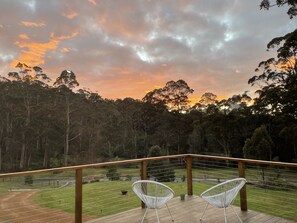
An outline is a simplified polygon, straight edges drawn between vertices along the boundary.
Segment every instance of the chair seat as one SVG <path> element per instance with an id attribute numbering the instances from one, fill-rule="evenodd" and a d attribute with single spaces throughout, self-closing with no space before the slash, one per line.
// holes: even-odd
<path id="1" fill-rule="evenodd" d="M 201 196 L 203 199 L 213 206 L 220 208 L 228 207 L 232 202 L 236 196 L 237 195 L 236 189 L 232 189 L 234 190 L 231 190 L 217 194 L 213 195 L 207 195 Z"/>
<path id="2" fill-rule="evenodd" d="M 233 210 L 237 216 L 240 222 L 242 222 L 237 213 L 236 213 L 231 205 L 241 188 L 245 185 L 246 181 L 246 179 L 242 178 L 234 178 L 236 179 L 229 180 L 212 187 L 205 191 L 200 195 L 202 199 L 206 201 L 208 203 L 207 204 L 203 213 L 200 219 L 201 222 L 203 220 L 202 219 L 209 204 L 215 207 L 220 208 L 224 208 L 224 212 L 225 222 L 227 222 L 226 211 L 226 207 L 231 206 Z"/>
<path id="3" fill-rule="evenodd" d="M 145 201 L 146 206 L 151 209 L 155 209 L 155 208 L 159 209 L 163 207 L 164 207 L 167 202 L 167 201 L 171 199 L 170 197 L 157 197 L 153 196 L 143 195 L 143 198 Z"/>
<path id="4" fill-rule="evenodd" d="M 172 219 L 172 221 L 174 221 L 169 209 L 167 205 L 167 202 L 174 197 L 174 191 L 169 187 L 161 183 L 155 181 L 147 180 L 139 180 L 141 181 L 137 181 L 132 184 L 132 189 L 137 196 L 144 202 L 146 206 L 146 210 L 143 217 L 141 222 L 143 222 L 148 209 L 155 209 L 156 211 L 157 218 L 157 222 L 159 222 L 159 219 L 157 209 L 159 209 L 165 206 L 166 206 Z"/>

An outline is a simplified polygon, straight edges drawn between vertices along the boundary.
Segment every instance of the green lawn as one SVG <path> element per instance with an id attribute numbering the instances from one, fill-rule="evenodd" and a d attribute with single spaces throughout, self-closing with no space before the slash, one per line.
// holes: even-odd
<path id="1" fill-rule="evenodd" d="M 131 189 L 131 181 L 114 181 L 110 182 L 102 182 L 87 184 L 83 184 L 83 215 L 104 216 L 128 210 L 132 208 L 139 207 L 140 203 L 139 199 L 135 196 Z M 289 190 L 267 190 L 250 185 L 247 188 L 248 200 L 248 209 L 282 217 L 297 221 L 297 214 L 296 210 L 297 202 L 297 191 Z M 58 186 L 46 181 L 42 183 L 36 183 L 29 185 L 24 184 L 24 177 L 18 178 L 10 178 L 0 181 L 0 193 L 4 193 L 11 189 L 24 189 L 33 188 L 44 189 L 34 197 L 35 202 L 42 206 L 61 209 L 68 212 L 74 212 L 74 207 L 75 191 L 74 187 L 67 187 L 60 189 L 53 189 Z M 206 189 L 217 183 L 222 179 L 229 179 L 238 176 L 237 168 L 232 168 L 193 168 L 193 178 L 200 178 L 198 179 L 208 178 L 217 179 L 216 183 L 193 183 L 194 194 L 198 195 Z M 83 176 L 91 179 L 94 177 L 104 178 L 108 168 L 91 168 L 83 170 Z M 33 178 L 53 178 L 57 179 L 70 178 L 74 179 L 75 171 L 69 171 L 53 174 L 39 174 Z M 128 177 L 139 176 L 140 168 L 132 168 L 118 167 L 119 175 Z M 251 168 L 247 168 L 246 173 L 247 179 L 261 180 L 261 169 Z M 165 183 L 169 186 L 172 187 L 178 197 L 180 193 L 186 193 L 186 183 Z M 297 175 L 283 168 L 280 173 L 288 179 L 292 179 Z M 187 174 L 184 168 L 175 169 L 175 176 L 181 178 Z M 277 176 L 277 170 L 265 169 L 265 175 Z M 121 195 L 121 190 L 128 190 L 128 196 Z M 235 205 L 239 203 L 237 198 Z"/>
<path id="2" fill-rule="evenodd" d="M 134 194 L 131 189 L 131 182 L 115 181 L 109 182 L 101 182 L 89 184 L 85 184 L 83 187 L 83 215 L 101 216 L 100 217 L 113 214 L 135 208 L 140 206 L 140 201 Z M 296 191 L 285 191 L 267 190 L 248 185 L 247 189 L 248 197 L 248 209 L 249 209 L 293 220 L 297 220 L 296 206 L 297 196 Z M 38 204 L 48 207 L 61 209 L 68 212 L 74 212 L 74 187 L 68 187 L 61 189 L 54 189 L 40 192 L 34 199 Z M 175 191 L 176 197 L 181 193 L 186 192 L 186 183 L 165 183 Z M 203 191 L 213 185 L 208 183 L 193 183 L 194 194 L 198 195 Z M 128 195 L 125 196 L 121 195 L 121 190 L 128 190 Z M 237 198 L 234 204 L 239 205 L 239 198 Z"/>
<path id="3" fill-rule="evenodd" d="M 140 201 L 132 191 L 131 186 L 131 182 L 125 181 L 111 181 L 109 182 L 101 182 L 88 184 L 84 184 L 83 189 L 83 214 L 89 215 L 100 216 L 104 216 L 128 210 L 132 208 L 139 207 Z M 69 187 L 61 189 L 54 189 L 40 192 L 34 199 L 36 202 L 43 206 L 61 209 L 68 212 L 74 212 L 74 187 Z M 174 190 L 178 197 L 180 193 L 186 193 L 186 183 L 165 183 L 169 186 Z M 121 194 L 121 190 L 127 190 L 128 194 L 124 196 Z"/>

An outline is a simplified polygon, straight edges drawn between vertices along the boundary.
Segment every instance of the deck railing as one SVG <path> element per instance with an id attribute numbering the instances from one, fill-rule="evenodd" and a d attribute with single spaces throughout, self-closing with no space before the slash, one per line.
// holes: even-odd
<path id="1" fill-rule="evenodd" d="M 170 163 L 174 164 L 174 168 L 180 168 L 185 167 L 185 176 L 183 176 L 186 183 L 187 193 L 190 196 L 194 194 L 193 184 L 201 182 L 212 182 L 217 183 L 229 178 L 243 177 L 248 179 L 249 184 L 258 186 L 265 189 L 285 190 L 286 189 L 281 182 L 278 182 L 280 176 L 276 176 L 276 181 L 279 183 L 267 183 L 271 172 L 269 168 L 275 168 L 273 173 L 279 173 L 290 179 L 289 189 L 296 190 L 297 186 L 296 174 L 297 164 L 289 163 L 265 161 L 256 160 L 214 156 L 191 154 L 184 154 L 178 155 L 156 157 L 110 162 L 83 165 L 39 170 L 22 172 L 0 174 L 0 179 L 4 182 L 14 177 L 23 177 L 44 174 L 66 172 L 75 171 L 75 223 L 81 223 L 83 220 L 83 186 L 84 182 L 83 175 L 83 171 L 87 169 L 127 165 L 132 165 L 139 166 L 140 171 L 139 176 L 140 179 L 148 179 L 148 164 L 154 162 L 165 160 L 168 162 L 166 168 L 170 168 Z M 242 211 L 247 211 L 248 207 L 248 201 L 247 188 L 245 185 L 240 192 L 240 201 L 239 203 Z M 297 198 L 293 201 L 297 203 Z"/>

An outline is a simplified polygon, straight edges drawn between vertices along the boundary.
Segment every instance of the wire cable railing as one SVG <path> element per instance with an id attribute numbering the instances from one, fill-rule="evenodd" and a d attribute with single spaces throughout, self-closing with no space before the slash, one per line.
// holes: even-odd
<path id="1" fill-rule="evenodd" d="M 176 198 L 182 194 L 199 195 L 205 190 L 216 184 L 238 177 L 245 177 L 248 183 L 241 191 L 234 204 L 244 210 L 253 210 L 295 221 L 297 217 L 296 208 L 297 204 L 297 164 L 240 159 L 225 157 L 186 154 L 181 155 L 147 158 L 69 167 L 5 174 L 0 174 L 0 222 L 64 222 L 86 222 L 90 220 L 112 215 L 141 207 L 141 202 L 131 190 L 131 184 L 135 181 L 141 179 L 148 179 L 161 182 L 174 189 Z"/>

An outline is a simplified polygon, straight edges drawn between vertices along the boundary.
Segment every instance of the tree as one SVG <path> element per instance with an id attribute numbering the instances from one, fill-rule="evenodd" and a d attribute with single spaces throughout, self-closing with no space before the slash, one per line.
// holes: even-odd
<path id="1" fill-rule="evenodd" d="M 148 102 L 154 104 L 162 104 L 167 106 L 168 110 L 172 111 L 175 110 L 180 111 L 184 111 L 188 109 L 190 100 L 189 102 L 188 96 L 194 92 L 194 90 L 189 87 L 187 83 L 183 80 L 182 80 L 175 81 L 171 81 L 167 82 L 165 86 L 162 88 L 156 89 L 146 94 L 144 98 L 143 99 L 144 102 Z"/>
<path id="2" fill-rule="evenodd" d="M 217 95 L 214 94 L 210 92 L 207 92 L 202 95 L 200 100 L 193 106 L 192 105 L 192 110 L 198 110 L 204 112 L 206 112 L 210 110 L 215 111 L 217 108 Z"/>
<path id="3" fill-rule="evenodd" d="M 295 159 L 296 162 L 297 160 L 297 124 L 293 124 L 285 127 L 280 131 L 279 136 L 282 138 L 286 141 L 286 145 L 290 146 L 290 144 L 293 148 L 293 154 L 291 154 L 291 156 L 293 155 Z M 293 158 L 292 160 L 294 160 Z"/>
<path id="4" fill-rule="evenodd" d="M 260 9 L 264 9 L 269 10 L 269 8 L 276 6 L 280 7 L 283 6 L 287 5 L 289 8 L 287 12 L 291 20 L 294 16 L 297 16 L 297 0 L 275 0 L 275 4 L 271 4 L 270 0 L 262 0 L 261 4 L 260 5 Z"/>
<path id="5" fill-rule="evenodd" d="M 217 95 L 214 94 L 210 92 L 207 92 L 202 95 L 200 100 L 199 101 L 200 104 L 204 105 L 215 104 L 217 101 Z"/>
<path id="6" fill-rule="evenodd" d="M 272 160 L 272 149 L 274 146 L 274 144 L 271 138 L 268 133 L 267 129 L 265 125 L 262 125 L 262 126 L 256 129 L 253 134 L 251 138 L 246 140 L 245 144 L 243 148 L 244 157 L 247 158 L 257 159 L 266 160 Z"/>
<path id="7" fill-rule="evenodd" d="M 226 114 L 231 112 L 234 111 L 241 111 L 247 109 L 248 103 L 252 100 L 250 96 L 247 95 L 247 91 L 242 94 L 234 95 L 231 97 L 227 99 L 224 99 L 218 102 L 217 103 L 218 107 L 220 110 L 222 112 Z"/>
<path id="8" fill-rule="evenodd" d="M 204 152 L 204 150 L 206 146 L 206 142 L 205 129 L 200 121 L 196 120 L 193 124 L 193 129 L 191 133 L 189 134 L 188 138 L 188 142 L 190 146 L 190 153 L 199 153 Z"/>
<path id="9" fill-rule="evenodd" d="M 296 118 L 297 116 L 297 109 L 296 111 L 297 103 L 297 28 L 296 30 L 283 36 L 275 38 L 268 43 L 267 48 L 269 50 L 274 48 L 278 48 L 277 59 L 272 58 L 261 62 L 255 72 L 262 72 L 259 76 L 256 75 L 249 79 L 248 83 L 252 85 L 256 83 L 260 84 L 261 89 L 255 92 L 259 95 L 255 100 L 253 108 L 257 113 L 266 113 L 275 115 L 282 114 L 290 115 Z"/>
<path id="10" fill-rule="evenodd" d="M 17 99 L 22 98 L 22 104 L 24 108 L 23 114 L 20 115 L 21 122 L 19 130 L 21 135 L 21 147 L 19 167 L 20 169 L 24 169 L 30 161 L 31 153 L 30 147 L 28 146 L 30 137 L 28 135 L 32 135 L 32 131 L 36 131 L 36 128 L 33 127 L 33 121 L 32 121 L 34 114 L 35 109 L 40 105 L 39 100 L 42 87 L 48 87 L 47 82 L 50 82 L 50 78 L 43 72 L 42 68 L 36 66 L 32 67 L 27 65 L 24 63 L 19 62 L 16 66 L 19 70 L 15 72 L 9 72 L 8 75 L 13 81 L 12 86 L 16 87 L 15 88 L 14 94 L 16 94 L 16 100 L 21 102 Z M 38 141 L 38 137 L 34 140 Z"/>
<path id="11" fill-rule="evenodd" d="M 120 173 L 118 171 L 116 166 L 111 166 L 109 167 L 108 168 L 106 174 L 106 176 L 109 180 L 114 181 L 119 180 L 120 178 Z"/>
<path id="12" fill-rule="evenodd" d="M 65 96 L 65 127 L 64 154 L 64 165 L 67 166 L 68 164 L 69 144 L 70 141 L 77 137 L 77 136 L 71 139 L 69 138 L 70 134 L 70 125 L 71 127 L 70 119 L 70 115 L 73 111 L 70 110 L 70 104 L 71 106 L 70 100 L 70 96 L 73 92 L 72 91 L 73 88 L 78 86 L 79 84 L 76 79 L 76 75 L 71 71 L 67 70 L 63 70 L 60 75 L 56 80 L 54 83 L 55 86 L 58 86 L 59 91 Z"/>
<path id="13" fill-rule="evenodd" d="M 34 83 L 38 83 L 44 86 L 45 82 L 50 82 L 51 80 L 43 71 L 41 67 L 35 66 L 31 67 L 24 63 L 18 62 L 18 63 L 15 67 L 19 69 L 19 71 L 15 72 L 10 72 L 9 71 L 8 76 L 15 80 L 20 81 L 26 82 L 30 84 Z"/>
<path id="14" fill-rule="evenodd" d="M 144 133 L 141 128 L 142 124 L 141 115 L 141 109 L 144 102 L 130 98 L 126 98 L 122 100 L 116 100 L 117 110 L 121 113 L 122 117 L 122 121 L 121 126 L 122 133 L 118 133 L 122 135 L 122 142 L 119 143 L 122 145 L 122 156 L 128 155 L 127 158 L 137 158 L 139 154 L 138 155 L 141 145 L 141 141 L 143 141 Z"/>
<path id="15" fill-rule="evenodd" d="M 149 177 L 153 177 L 156 178 L 157 181 L 164 182 L 169 182 L 174 180 L 175 179 L 175 175 L 174 170 L 170 165 L 169 161 L 167 162 L 164 160 L 158 160 L 156 161 L 150 161 L 148 164 L 147 169 L 147 173 Z M 165 152 L 158 146 L 153 146 L 150 148 L 149 157 L 156 157 L 164 155 Z"/>

